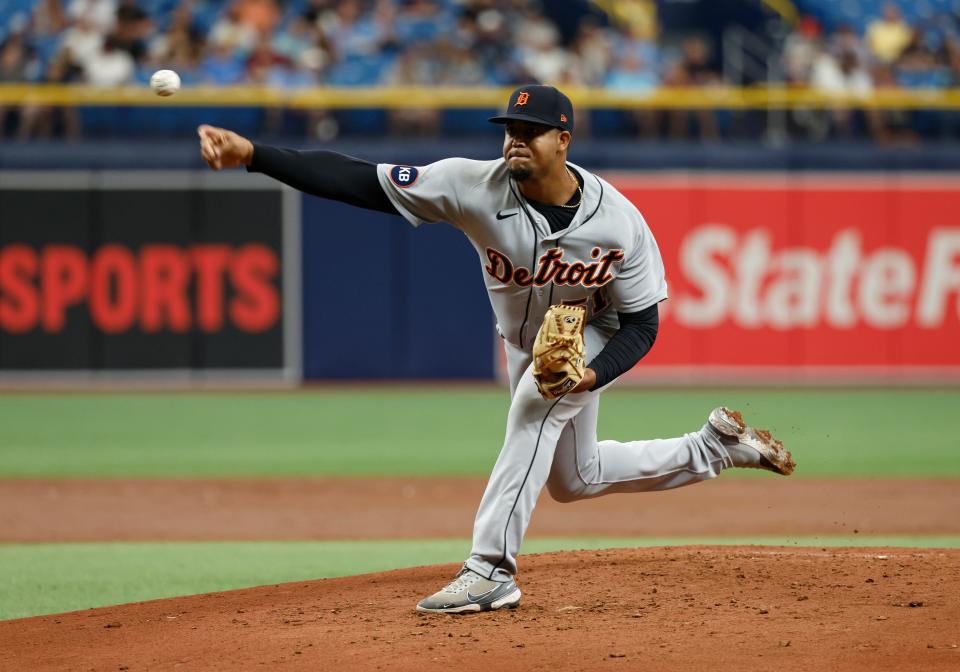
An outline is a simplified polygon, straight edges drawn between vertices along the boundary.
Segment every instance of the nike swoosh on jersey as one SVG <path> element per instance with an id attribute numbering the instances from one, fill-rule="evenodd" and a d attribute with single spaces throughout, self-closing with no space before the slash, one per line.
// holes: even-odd
<path id="1" fill-rule="evenodd" d="M 518 209 L 513 209 L 511 210 L 502 210 L 496 213 L 496 219 L 501 220 L 517 215 L 519 211 Z"/>

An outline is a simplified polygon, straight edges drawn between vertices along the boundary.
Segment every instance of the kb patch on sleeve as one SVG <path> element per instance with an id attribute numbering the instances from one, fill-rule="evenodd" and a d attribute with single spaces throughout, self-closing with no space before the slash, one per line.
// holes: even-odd
<path id="1" fill-rule="evenodd" d="M 416 167 L 408 166 L 402 166 L 398 165 L 392 167 L 389 174 L 392 181 L 395 185 L 401 188 L 407 188 L 413 185 L 418 178 L 419 172 Z"/>

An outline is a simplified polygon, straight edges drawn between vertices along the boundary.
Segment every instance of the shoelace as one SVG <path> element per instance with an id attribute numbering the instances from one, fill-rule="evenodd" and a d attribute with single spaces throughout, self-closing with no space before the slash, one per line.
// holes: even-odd
<path id="1" fill-rule="evenodd" d="M 468 571 L 460 575 L 453 581 L 445 587 L 443 592 L 452 593 L 458 593 L 464 589 L 468 588 L 478 581 L 481 577 L 472 571 Z"/>

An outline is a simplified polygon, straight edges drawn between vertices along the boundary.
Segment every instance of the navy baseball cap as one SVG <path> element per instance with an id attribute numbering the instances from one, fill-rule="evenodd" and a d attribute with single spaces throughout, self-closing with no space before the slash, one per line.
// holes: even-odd
<path id="1" fill-rule="evenodd" d="M 516 89 L 510 96 L 505 114 L 488 118 L 491 123 L 504 124 L 511 120 L 518 120 L 547 125 L 571 132 L 574 124 L 573 106 L 570 99 L 556 88 L 550 86 L 530 84 Z"/>

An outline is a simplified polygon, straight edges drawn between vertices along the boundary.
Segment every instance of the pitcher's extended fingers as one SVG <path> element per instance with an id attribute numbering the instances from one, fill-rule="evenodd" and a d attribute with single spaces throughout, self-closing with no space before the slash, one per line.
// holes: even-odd
<path id="1" fill-rule="evenodd" d="M 220 159 L 220 151 L 213 143 L 207 133 L 206 134 L 203 128 L 199 129 L 201 154 L 202 159 L 206 162 L 211 169 L 218 170 L 222 167 L 222 163 Z"/>
<path id="2" fill-rule="evenodd" d="M 208 129 L 211 127 L 205 126 L 201 126 L 197 129 L 200 143 L 201 152 L 205 154 L 205 153 L 213 150 L 213 144 Z"/>
<path id="3" fill-rule="evenodd" d="M 216 170 L 217 166 L 218 158 L 214 157 L 203 153 L 202 158 L 209 168 Z"/>
<path id="4" fill-rule="evenodd" d="M 215 147 L 222 147 L 228 144 L 228 133 L 225 129 L 214 127 L 209 127 L 207 130 L 207 137 Z"/>
<path id="5" fill-rule="evenodd" d="M 206 142 L 211 147 L 215 149 L 225 145 L 226 137 L 226 131 L 223 129 L 206 125 L 202 125 L 197 129 L 202 143 Z"/>
<path id="6" fill-rule="evenodd" d="M 214 154 L 210 159 L 205 159 L 209 167 L 214 170 L 220 170 L 222 167 L 222 161 L 219 154 Z"/>
<path id="7" fill-rule="evenodd" d="M 210 164 L 218 159 L 219 157 L 216 151 L 211 148 L 206 148 L 201 151 L 201 155 L 204 161 Z"/>
<path id="8" fill-rule="evenodd" d="M 219 153 L 218 151 L 209 140 L 205 139 L 201 141 L 201 156 L 208 162 L 218 157 Z"/>

